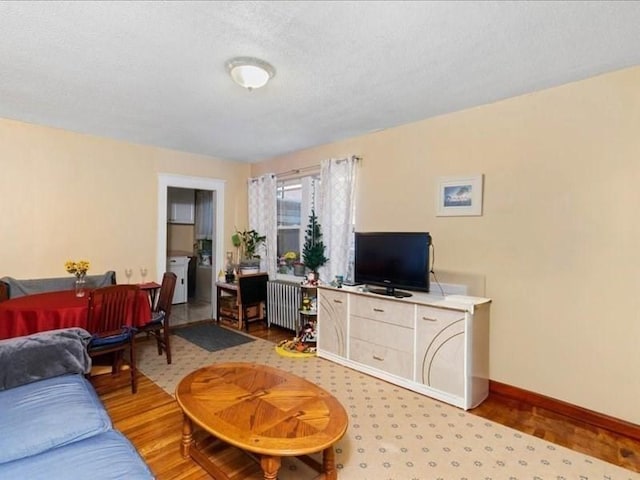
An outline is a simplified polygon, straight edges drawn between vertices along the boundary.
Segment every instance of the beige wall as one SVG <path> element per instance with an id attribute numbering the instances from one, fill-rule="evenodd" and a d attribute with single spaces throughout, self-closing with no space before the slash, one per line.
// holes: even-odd
<path id="1" fill-rule="evenodd" d="M 158 173 L 164 173 L 213 178 L 225 180 L 225 241 L 231 249 L 230 235 L 235 226 L 246 224 L 246 179 L 249 175 L 249 166 L 198 155 L 122 142 L 8 120 L 0 119 L 0 190 L 2 197 L 0 204 L 0 275 L 21 278 L 65 276 L 64 263 L 67 259 L 89 259 L 93 273 L 114 269 L 119 279 L 125 279 L 124 268 L 134 268 L 133 281 L 139 280 L 139 266 L 147 266 L 150 278 L 159 278 L 156 271 Z"/>
<path id="2" fill-rule="evenodd" d="M 167 252 L 174 252 L 176 251 L 193 253 L 195 251 L 194 247 L 195 239 L 195 229 L 194 225 L 188 224 L 185 225 L 181 224 L 167 224 Z"/>
<path id="3" fill-rule="evenodd" d="M 291 154 L 252 166 L 252 175 L 316 164 L 322 159 L 352 153 L 363 157 L 358 186 L 357 230 L 427 230 L 432 233 L 436 252 L 436 272 L 457 272 L 486 278 L 486 295 L 492 298 L 490 378 L 640 424 L 640 383 L 636 377 L 640 362 L 640 330 L 639 257 L 640 233 L 638 185 L 640 174 L 640 68 L 634 68 L 468 110 Z M 484 173 L 485 177 L 484 214 L 479 217 L 435 217 L 435 177 Z"/>

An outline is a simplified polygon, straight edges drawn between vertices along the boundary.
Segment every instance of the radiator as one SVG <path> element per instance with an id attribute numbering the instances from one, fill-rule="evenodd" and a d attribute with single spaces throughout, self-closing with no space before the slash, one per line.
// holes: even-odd
<path id="1" fill-rule="evenodd" d="M 267 315 L 268 325 L 274 324 L 291 330 L 297 333 L 299 326 L 299 312 L 301 301 L 301 297 L 300 284 L 275 280 L 267 282 Z"/>

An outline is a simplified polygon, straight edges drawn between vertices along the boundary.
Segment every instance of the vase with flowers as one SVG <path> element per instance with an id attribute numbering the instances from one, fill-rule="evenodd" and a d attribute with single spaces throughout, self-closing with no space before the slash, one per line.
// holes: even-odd
<path id="1" fill-rule="evenodd" d="M 89 262 L 85 260 L 80 260 L 76 262 L 71 260 L 65 262 L 65 268 L 68 273 L 74 274 L 76 278 L 75 283 L 75 293 L 77 297 L 83 297 L 85 294 L 85 290 L 86 284 L 85 280 L 86 274 L 90 266 Z"/>

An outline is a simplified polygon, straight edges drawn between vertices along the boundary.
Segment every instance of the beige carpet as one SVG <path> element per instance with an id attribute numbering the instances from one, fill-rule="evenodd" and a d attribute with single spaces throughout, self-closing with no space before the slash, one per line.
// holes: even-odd
<path id="1" fill-rule="evenodd" d="M 274 344 L 260 339 L 250 343 L 210 353 L 177 336 L 172 336 L 173 364 L 168 366 L 163 357 L 159 357 L 152 342 L 145 342 L 139 350 L 139 367 L 142 372 L 172 395 L 178 382 L 188 373 L 202 366 L 220 362 L 253 362 L 267 364 L 299 375 L 322 386 L 340 400 L 349 415 L 349 427 L 345 436 L 336 446 L 336 458 L 340 480 L 425 480 L 429 479 L 458 480 L 521 480 L 525 479 L 592 480 L 640 479 L 638 474 L 492 422 L 430 398 L 316 357 L 300 359 L 282 357 L 275 352 Z M 318 475 L 297 459 L 285 459 L 279 475 L 280 480 L 311 480 Z"/>

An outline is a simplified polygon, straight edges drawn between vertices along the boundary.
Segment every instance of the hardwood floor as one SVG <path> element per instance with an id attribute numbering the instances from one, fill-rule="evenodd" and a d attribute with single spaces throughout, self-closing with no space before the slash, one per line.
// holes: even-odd
<path id="1" fill-rule="evenodd" d="M 92 380 L 116 427 L 132 441 L 159 480 L 187 479 L 192 480 L 211 478 L 203 469 L 189 459 L 183 459 L 179 450 L 182 428 L 182 414 L 174 398 L 141 374 L 139 378 L 138 393 L 132 396 L 127 372 L 115 377 L 109 374 L 96 376 Z M 491 395 L 484 403 L 472 411 L 476 415 L 620 466 L 635 472 L 640 472 L 640 442 L 572 420 L 557 414 L 497 395 Z M 290 336 L 292 332 L 274 327 L 269 330 L 255 323 L 251 328 L 252 335 L 275 343 Z M 226 460 L 231 464 L 239 460 L 230 452 Z M 232 478 L 241 478 L 241 468 L 237 468 L 238 476 Z"/>

